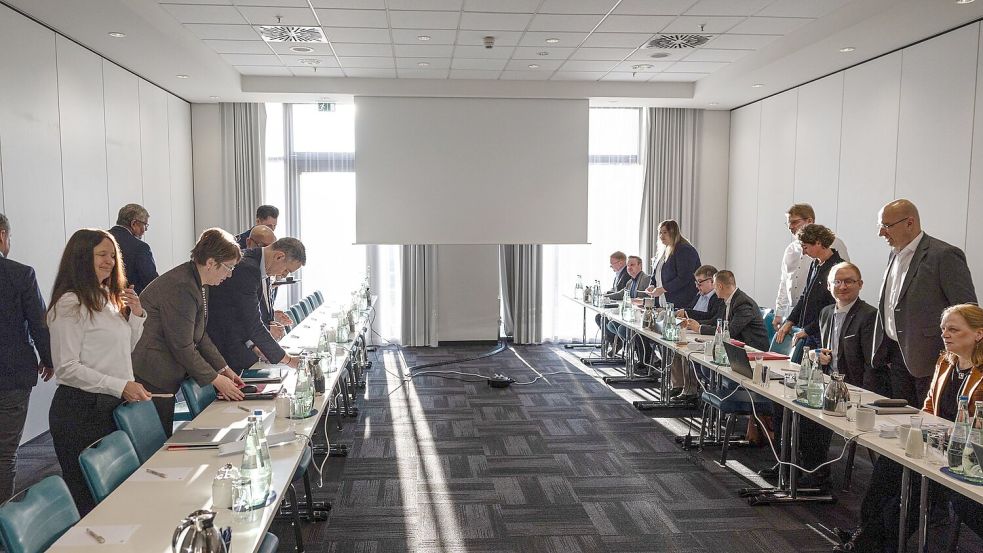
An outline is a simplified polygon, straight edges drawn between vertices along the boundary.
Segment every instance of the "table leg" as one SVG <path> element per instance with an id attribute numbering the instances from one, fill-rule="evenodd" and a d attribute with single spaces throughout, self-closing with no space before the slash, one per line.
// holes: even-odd
<path id="1" fill-rule="evenodd" d="M 899 552 L 904 552 L 906 548 L 908 503 L 910 498 L 910 493 L 911 471 L 908 467 L 904 467 L 902 475 L 899 524 L 898 535 L 898 548 Z"/>
<path id="2" fill-rule="evenodd" d="M 580 360 L 584 365 L 591 366 L 602 366 L 621 365 L 623 360 L 613 357 L 609 357 L 607 354 L 607 339 L 605 330 L 608 320 L 606 315 L 603 311 L 601 314 L 601 358 L 583 358 Z"/>
<path id="3" fill-rule="evenodd" d="M 564 346 L 566 349 L 589 348 L 593 349 L 600 346 L 597 344 L 588 343 L 586 338 L 587 332 L 586 333 L 587 321 L 587 307 L 585 306 L 581 309 L 583 310 L 582 325 L 582 343 L 571 343 Z"/>
<path id="4" fill-rule="evenodd" d="M 927 551 L 927 536 L 928 502 L 928 493 L 929 479 L 922 474 L 920 488 L 919 511 L 918 546 L 918 552 L 923 553 Z"/>

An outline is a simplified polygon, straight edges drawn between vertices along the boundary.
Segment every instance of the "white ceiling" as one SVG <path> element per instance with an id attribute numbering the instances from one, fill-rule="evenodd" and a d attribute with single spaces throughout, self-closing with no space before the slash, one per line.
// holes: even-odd
<path id="1" fill-rule="evenodd" d="M 954 0 L 91 0 L 82 3 L 59 0 L 1 0 L 19 10 L 190 101 L 347 99 L 354 95 L 580 97 L 633 104 L 730 108 L 868 59 L 983 16 L 983 1 L 957 6 Z M 265 43 L 256 26 L 276 23 L 320 27 L 329 42 L 305 44 L 312 52 L 290 51 L 300 43 Z M 649 40 L 666 33 L 698 33 L 711 38 L 704 46 L 683 50 L 642 49 Z M 495 36 L 494 49 L 482 46 L 484 36 Z M 127 33 L 125 38 L 109 38 L 111 31 Z M 857 48 L 851 53 L 840 53 L 844 46 Z"/>

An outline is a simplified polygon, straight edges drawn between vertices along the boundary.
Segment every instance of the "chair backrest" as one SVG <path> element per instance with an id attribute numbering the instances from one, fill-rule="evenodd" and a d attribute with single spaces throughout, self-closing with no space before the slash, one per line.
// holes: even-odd
<path id="1" fill-rule="evenodd" d="M 296 305 L 290 307 L 287 312 L 290 317 L 292 321 L 294 326 L 298 325 L 304 318 L 300 309 Z"/>
<path id="2" fill-rule="evenodd" d="M 45 478 L 22 492 L 0 507 L 0 542 L 7 553 L 40 553 L 47 550 L 59 537 L 81 519 L 67 486 L 60 476 L 53 475 Z"/>
<path id="3" fill-rule="evenodd" d="M 183 381 L 181 385 L 181 391 L 187 403 L 189 411 L 194 418 L 200 413 L 218 397 L 213 385 L 210 384 L 203 387 L 200 386 L 193 380 L 189 378 Z"/>
<path id="4" fill-rule="evenodd" d="M 299 308 L 303 315 L 305 317 L 309 315 L 311 311 L 304 301 L 301 301 L 294 305 Z"/>
<path id="5" fill-rule="evenodd" d="M 791 355 L 792 351 L 792 342 L 794 334 L 802 330 L 798 327 L 793 327 L 789 333 L 786 336 L 784 341 L 780 343 L 775 343 L 774 335 L 770 341 L 769 351 L 787 355 Z M 799 340 L 798 344 L 803 344 L 805 340 Z"/>
<path id="6" fill-rule="evenodd" d="M 159 416 L 152 401 L 141 401 L 137 402 L 123 403 L 115 409 L 113 414 L 116 426 L 128 436 L 135 450 L 140 463 L 142 464 L 161 448 L 167 439 Z"/>
<path id="7" fill-rule="evenodd" d="M 801 363 L 802 358 L 803 354 L 803 350 L 806 341 L 804 339 L 798 341 L 792 351 L 790 355 L 790 361 L 796 363 Z M 796 328 L 796 332 L 798 331 Z"/>
<path id="8" fill-rule="evenodd" d="M 140 463 L 133 446 L 125 432 L 118 430 L 106 436 L 83 451 L 79 457 L 79 463 L 89 489 L 97 504 L 112 492 L 121 483 L 140 467 Z"/>
<path id="9" fill-rule="evenodd" d="M 763 319 L 767 334 L 767 337 L 769 344 L 772 342 L 775 332 L 773 326 L 773 322 L 775 314 L 773 309 L 762 309 Z"/>
<path id="10" fill-rule="evenodd" d="M 314 297 L 310 295 L 301 300 L 306 305 L 308 309 L 308 313 L 312 313 L 316 308 Z"/>
<path id="11" fill-rule="evenodd" d="M 317 306 L 319 306 L 323 304 L 324 300 L 323 293 L 319 290 L 313 293 L 316 299 Z"/>

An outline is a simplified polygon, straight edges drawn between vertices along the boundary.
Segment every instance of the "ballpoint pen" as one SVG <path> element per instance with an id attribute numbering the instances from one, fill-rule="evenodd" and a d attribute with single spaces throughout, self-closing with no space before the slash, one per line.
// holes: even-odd
<path id="1" fill-rule="evenodd" d="M 98 544 L 104 544 L 106 540 L 102 536 L 95 532 L 90 528 L 85 528 L 85 533 L 94 539 Z"/>
<path id="2" fill-rule="evenodd" d="M 151 474 L 165 479 L 169 477 L 164 473 L 150 468 L 146 468 L 145 471 L 150 474 Z"/>

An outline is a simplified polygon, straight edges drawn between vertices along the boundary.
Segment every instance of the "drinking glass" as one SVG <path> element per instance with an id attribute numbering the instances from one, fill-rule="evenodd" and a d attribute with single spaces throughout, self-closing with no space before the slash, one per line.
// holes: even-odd
<path id="1" fill-rule="evenodd" d="M 784 379 L 783 398 L 795 400 L 796 396 L 796 391 L 797 375 L 793 374 L 784 374 Z"/>
<path id="2" fill-rule="evenodd" d="M 848 421 L 852 422 L 856 420 L 856 410 L 861 404 L 862 393 L 858 391 L 849 391 L 849 401 L 846 414 L 846 417 Z"/>
<path id="3" fill-rule="evenodd" d="M 252 508 L 251 481 L 249 477 L 244 476 L 240 476 L 233 479 L 232 500 L 232 510 L 237 521 L 248 518 L 248 513 Z"/>
<path id="4" fill-rule="evenodd" d="M 943 430 L 933 430 L 928 432 L 927 453 L 927 458 L 930 463 L 934 465 L 947 465 L 948 462 L 946 453 L 947 445 L 946 432 Z"/>

